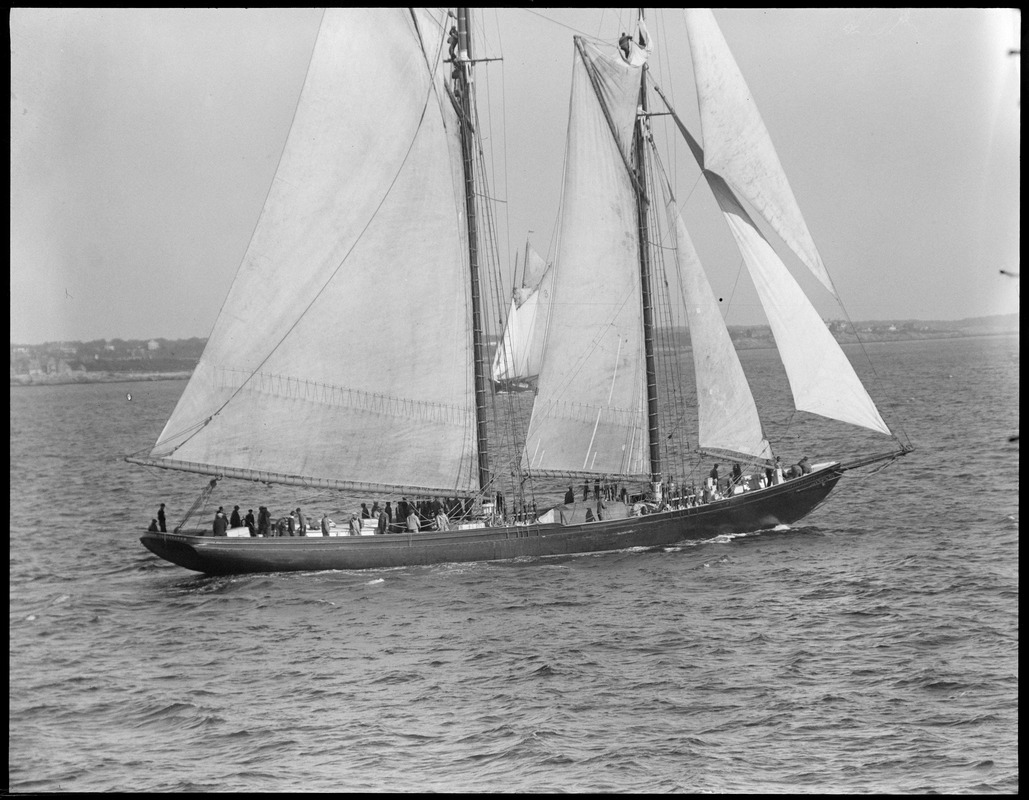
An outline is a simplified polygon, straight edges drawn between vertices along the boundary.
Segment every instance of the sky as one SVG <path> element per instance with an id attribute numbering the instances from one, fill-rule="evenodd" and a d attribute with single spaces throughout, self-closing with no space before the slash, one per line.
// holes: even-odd
<path id="1" fill-rule="evenodd" d="M 321 16 L 318 9 L 11 9 L 11 343 L 208 336 L 250 239 L 289 128 Z M 1018 282 L 999 271 L 1019 272 L 1020 57 L 1008 53 L 1020 45 L 1020 14 L 1010 9 L 715 9 L 716 17 L 759 108 L 849 318 L 946 320 L 1019 311 Z M 611 9 L 504 9 L 477 13 L 473 55 L 501 59 L 476 68 L 479 116 L 490 147 L 492 191 L 499 198 L 500 258 L 511 263 L 528 236 L 543 254 L 553 253 L 553 230 L 559 203 L 574 34 L 615 41 L 634 17 Z M 728 298 L 726 320 L 736 324 L 762 324 L 753 298 L 739 280 L 739 258 L 728 249 L 726 227 L 696 183 L 697 173 L 681 143 L 670 154 L 680 204 L 718 293 Z M 697 108 L 687 84 L 692 72 L 679 10 L 647 12 L 654 45 L 651 73 L 696 135 L 699 131 Z"/>

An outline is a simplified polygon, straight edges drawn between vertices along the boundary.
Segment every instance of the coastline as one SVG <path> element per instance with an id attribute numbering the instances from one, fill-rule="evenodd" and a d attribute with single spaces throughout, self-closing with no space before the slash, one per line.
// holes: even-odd
<path id="1" fill-rule="evenodd" d="M 25 386 L 44 386 L 172 380 L 185 380 L 191 377 L 193 370 L 163 372 L 151 371 L 106 371 L 27 375 L 11 375 L 10 388 Z M 960 331 L 936 331 L 930 332 L 904 331 L 863 334 L 860 338 L 852 334 L 842 334 L 835 337 L 841 345 L 863 344 L 900 343 L 914 341 L 992 337 L 1018 335 L 1018 328 L 1010 330 L 993 330 L 976 333 Z M 770 334 L 751 337 L 734 339 L 737 350 L 773 349 L 775 345 Z M 691 350 L 690 345 L 685 345 L 685 350 Z"/>
<path id="2" fill-rule="evenodd" d="M 26 386 L 48 386 L 78 384 L 116 383 L 129 382 L 172 380 L 187 380 L 192 374 L 192 370 L 173 372 L 82 372 L 70 374 L 11 376 L 10 383 L 11 388 Z"/>

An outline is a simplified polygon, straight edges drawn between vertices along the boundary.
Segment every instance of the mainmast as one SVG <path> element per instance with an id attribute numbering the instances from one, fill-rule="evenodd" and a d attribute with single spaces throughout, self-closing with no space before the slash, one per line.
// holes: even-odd
<path id="1" fill-rule="evenodd" d="M 636 175 L 635 187 L 637 202 L 639 261 L 640 266 L 647 396 L 650 470 L 652 489 L 656 500 L 661 501 L 662 468 L 660 449 L 660 434 L 658 416 L 658 401 L 655 356 L 653 313 L 653 303 L 651 295 L 649 242 L 648 235 L 648 200 L 643 189 L 646 185 L 645 139 L 643 127 L 646 123 L 648 107 L 646 89 L 647 67 L 642 68 L 639 101 L 640 113 L 638 113 L 634 131 L 633 165 Z M 643 13 L 641 8 L 639 17 L 642 22 Z"/>
<path id="2" fill-rule="evenodd" d="M 472 123 L 470 30 L 468 24 L 469 8 L 457 8 L 458 49 L 452 67 L 455 89 L 460 107 L 462 152 L 464 167 L 471 291 L 473 334 L 473 347 L 479 486 L 483 492 L 490 486 L 492 478 L 489 464 L 487 414 L 487 387 L 485 369 L 485 339 L 483 330 L 479 273 L 477 222 L 475 200 L 474 169 L 475 150 Z"/>

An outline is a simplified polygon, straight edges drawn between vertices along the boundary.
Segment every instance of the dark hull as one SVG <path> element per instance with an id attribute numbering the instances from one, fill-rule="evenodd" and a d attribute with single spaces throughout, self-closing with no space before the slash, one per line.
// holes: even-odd
<path id="1" fill-rule="evenodd" d="M 575 554 L 667 545 L 689 540 L 707 539 L 720 534 L 749 532 L 797 522 L 819 505 L 834 487 L 844 471 L 836 465 L 784 483 L 693 508 L 622 519 L 570 525 L 548 524 L 351 537 L 319 537 L 232 538 L 166 533 L 145 533 L 140 542 L 161 558 L 191 570 L 213 575 L 290 571 L 348 570 Z"/>

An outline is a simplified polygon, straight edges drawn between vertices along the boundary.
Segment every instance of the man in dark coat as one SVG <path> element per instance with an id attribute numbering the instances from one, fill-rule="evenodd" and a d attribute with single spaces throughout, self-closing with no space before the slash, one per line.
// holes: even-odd
<path id="1" fill-rule="evenodd" d="M 223 507 L 219 507 L 213 522 L 213 536 L 227 536 L 228 519 L 224 513 Z"/>

